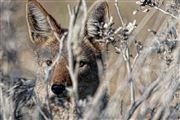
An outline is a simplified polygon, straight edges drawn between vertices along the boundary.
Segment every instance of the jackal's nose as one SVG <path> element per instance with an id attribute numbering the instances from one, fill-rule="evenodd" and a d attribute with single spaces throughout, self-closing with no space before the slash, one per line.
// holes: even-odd
<path id="1" fill-rule="evenodd" d="M 52 92 L 57 95 L 60 95 L 64 93 L 65 89 L 65 85 L 61 84 L 60 85 L 54 84 L 53 84 L 51 88 Z"/>

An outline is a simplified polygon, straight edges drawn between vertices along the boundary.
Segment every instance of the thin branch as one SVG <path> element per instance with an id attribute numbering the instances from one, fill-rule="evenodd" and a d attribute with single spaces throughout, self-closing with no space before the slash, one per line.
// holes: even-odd
<path id="1" fill-rule="evenodd" d="M 126 42 L 125 45 L 125 49 L 123 54 L 124 58 L 124 59 L 126 62 L 126 64 L 128 72 L 128 80 L 130 83 L 130 87 L 131 101 L 131 105 L 133 105 L 135 101 L 135 97 L 134 86 L 134 82 L 132 78 L 132 69 L 131 65 L 129 52 L 129 48 Z"/>
<path id="2" fill-rule="evenodd" d="M 71 47 L 73 34 L 74 26 L 75 16 L 74 14 L 70 14 L 70 18 L 69 29 L 67 41 L 68 57 L 68 68 L 72 82 L 72 87 L 73 85 L 72 92 L 72 102 L 74 105 L 75 107 L 77 104 L 78 97 L 77 90 L 78 87 L 76 77 L 74 73 L 73 59 L 73 55 Z M 70 11 L 70 7 L 69 9 L 69 13 L 71 13 Z"/>
<path id="3" fill-rule="evenodd" d="M 168 15 L 172 17 L 173 18 L 177 19 L 178 21 L 178 18 L 172 14 L 169 13 L 160 8 L 155 6 L 155 7 L 152 8 L 156 8 L 154 9 L 158 10 L 166 15 Z"/>
<path id="4" fill-rule="evenodd" d="M 73 24 L 75 25 L 76 23 L 79 12 L 82 5 L 82 0 L 79 0 L 77 7 L 75 9 L 75 16 Z"/>
<path id="5" fill-rule="evenodd" d="M 154 89 L 157 85 L 161 79 L 158 79 L 152 83 L 146 90 L 143 94 L 141 98 L 135 102 L 134 101 L 134 105 L 133 103 L 128 111 L 128 113 L 126 117 L 125 116 L 125 120 L 129 120 L 132 116 L 136 110 L 141 104 L 141 103 L 149 97 L 150 97 L 151 94 Z"/>
<path id="6" fill-rule="evenodd" d="M 122 24 L 122 26 L 126 26 L 125 25 L 122 18 L 119 7 L 118 0 L 115 0 L 115 5 L 118 15 L 119 18 Z"/>

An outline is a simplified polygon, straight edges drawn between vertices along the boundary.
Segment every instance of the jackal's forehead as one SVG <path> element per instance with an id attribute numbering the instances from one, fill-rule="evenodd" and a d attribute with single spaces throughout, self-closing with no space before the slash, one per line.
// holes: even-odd
<path id="1" fill-rule="evenodd" d="M 46 48 L 48 47 L 41 49 L 39 49 L 37 50 L 38 58 L 44 60 L 52 59 L 53 58 L 51 48 Z"/>
<path id="2" fill-rule="evenodd" d="M 51 60 L 55 57 L 58 52 L 58 43 L 54 43 L 54 44 L 43 45 L 39 46 L 36 47 L 35 50 L 38 56 L 38 59 L 42 61 L 47 60 Z"/>

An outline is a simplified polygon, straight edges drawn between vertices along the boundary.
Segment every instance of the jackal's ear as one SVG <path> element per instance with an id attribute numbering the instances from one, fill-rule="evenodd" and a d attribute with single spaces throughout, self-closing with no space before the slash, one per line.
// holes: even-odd
<path id="1" fill-rule="evenodd" d="M 99 39 L 100 37 L 100 33 L 101 25 L 102 27 L 108 18 L 109 16 L 109 8 L 107 3 L 106 0 L 97 0 L 90 8 L 88 12 L 88 14 L 86 26 L 86 32 L 88 36 L 94 38 Z"/>
<path id="2" fill-rule="evenodd" d="M 43 7 L 40 3 L 35 0 L 28 0 L 26 7 L 26 13 L 27 21 L 30 37 L 33 43 L 37 43 L 44 42 L 47 40 L 50 35 L 52 35 L 52 31 L 55 30 L 58 32 L 60 32 L 60 28 L 57 23 L 53 18 Z"/>

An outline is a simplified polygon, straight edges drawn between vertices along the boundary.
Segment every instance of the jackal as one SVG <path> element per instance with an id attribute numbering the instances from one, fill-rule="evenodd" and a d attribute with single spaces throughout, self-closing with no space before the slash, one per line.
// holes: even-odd
<path id="1" fill-rule="evenodd" d="M 100 43 L 96 42 L 96 40 L 102 39 L 100 35 L 100 25 L 104 24 L 108 15 L 108 5 L 106 1 L 102 0 L 97 0 L 90 8 L 86 20 L 85 29 L 84 34 L 79 37 L 83 39 L 79 46 L 82 50 L 78 56 L 80 58 L 79 62 L 78 71 L 78 75 L 77 79 L 78 83 L 78 91 L 79 99 L 84 99 L 88 96 L 93 96 L 95 93 L 100 83 L 100 79 L 98 75 L 99 72 L 98 69 L 97 61 L 102 61 L 102 50 L 103 48 Z M 49 17 L 54 26 L 55 30 L 58 34 L 61 39 L 64 33 L 69 31 L 66 29 L 61 27 L 56 21 L 45 9 L 38 1 L 34 0 L 28 0 L 27 7 L 27 21 L 30 39 L 35 45 L 35 51 L 38 57 L 42 64 L 46 64 L 48 67 L 52 64 L 55 59 L 55 57 L 58 53 L 59 47 L 59 42 L 55 36 L 54 36 L 52 28 L 49 23 L 47 18 Z M 67 66 L 68 66 L 68 57 L 67 42 L 67 38 L 65 38 L 65 42 L 63 42 L 63 47 L 60 60 L 56 64 L 53 69 L 51 75 L 49 79 L 49 85 L 51 86 L 51 90 L 55 95 L 60 96 L 66 96 L 67 91 L 66 88 L 73 85 L 71 79 Z M 75 66 L 77 62 L 76 59 L 77 55 L 73 55 L 73 63 Z"/>

